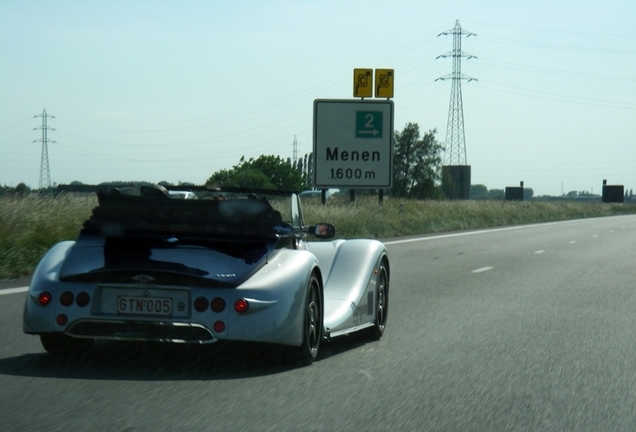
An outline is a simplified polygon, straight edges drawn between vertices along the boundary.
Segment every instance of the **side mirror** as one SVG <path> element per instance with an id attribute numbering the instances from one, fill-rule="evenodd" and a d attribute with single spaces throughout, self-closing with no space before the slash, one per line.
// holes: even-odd
<path id="1" fill-rule="evenodd" d="M 314 226 L 310 228 L 310 232 L 318 238 L 325 239 L 329 239 L 335 237 L 335 229 L 334 225 L 327 223 L 319 223 Z"/>

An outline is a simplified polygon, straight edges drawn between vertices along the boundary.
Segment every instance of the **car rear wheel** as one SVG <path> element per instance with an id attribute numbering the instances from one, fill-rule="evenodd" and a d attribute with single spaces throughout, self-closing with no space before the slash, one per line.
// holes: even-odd
<path id="1" fill-rule="evenodd" d="M 41 344 L 48 353 L 58 356 L 65 356 L 76 355 L 86 351 L 93 345 L 93 339 L 74 338 L 62 333 L 47 333 L 40 335 Z"/>
<path id="2" fill-rule="evenodd" d="M 365 328 L 366 334 L 370 339 L 377 340 L 381 338 L 385 330 L 388 311 L 389 277 L 384 261 L 379 267 L 376 286 L 375 305 L 375 320 L 373 326 L 366 329 Z"/>
<path id="3" fill-rule="evenodd" d="M 303 342 L 299 349 L 299 356 L 301 360 L 307 364 L 311 363 L 318 357 L 321 341 L 323 337 L 323 309 L 322 294 L 320 282 L 317 276 L 313 274 L 310 279 L 307 291 L 307 295 L 305 303 L 305 308 L 303 330 Z"/>

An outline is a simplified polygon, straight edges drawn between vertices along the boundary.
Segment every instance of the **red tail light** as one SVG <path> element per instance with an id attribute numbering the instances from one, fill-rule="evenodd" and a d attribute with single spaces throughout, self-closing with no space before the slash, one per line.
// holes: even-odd
<path id="1" fill-rule="evenodd" d="M 199 312 L 203 312 L 207 309 L 209 304 L 207 299 L 204 297 L 197 297 L 194 302 L 194 306 L 195 310 Z"/>
<path id="2" fill-rule="evenodd" d="M 46 306 L 50 304 L 52 299 L 52 295 L 48 292 L 43 292 L 39 294 L 38 299 L 38 303 L 42 306 Z"/>
<path id="3" fill-rule="evenodd" d="M 241 314 L 247 312 L 249 308 L 249 304 L 247 300 L 244 299 L 240 299 L 235 302 L 234 308 L 237 313 Z"/>
<path id="4" fill-rule="evenodd" d="M 56 321 L 58 325 L 63 326 L 68 322 L 68 318 L 66 315 L 62 314 L 61 314 L 57 316 Z"/>
<path id="5" fill-rule="evenodd" d="M 225 330 L 225 326 L 224 322 L 220 321 L 218 321 L 214 323 L 213 328 L 215 332 L 219 333 L 224 331 Z"/>
<path id="6" fill-rule="evenodd" d="M 76 302 L 78 306 L 83 307 L 87 306 L 89 304 L 90 300 L 90 296 L 88 293 L 84 292 L 80 292 L 77 296 L 76 298 Z"/>
<path id="7" fill-rule="evenodd" d="M 66 291 L 61 294 L 60 299 L 60 303 L 64 306 L 69 306 L 73 303 L 74 299 L 74 295 L 71 291 Z"/>
<path id="8" fill-rule="evenodd" d="M 226 302 L 223 298 L 217 297 L 212 300 L 211 305 L 211 310 L 214 312 L 220 312 L 224 310 L 226 306 Z"/>

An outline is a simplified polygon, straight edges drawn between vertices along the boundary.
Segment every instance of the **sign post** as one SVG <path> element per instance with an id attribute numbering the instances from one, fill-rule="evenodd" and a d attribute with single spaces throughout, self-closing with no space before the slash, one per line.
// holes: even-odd
<path id="1" fill-rule="evenodd" d="M 331 100 L 319 99 L 314 101 L 314 129 L 313 140 L 314 162 L 314 185 L 318 188 L 345 188 L 388 189 L 392 187 L 393 175 L 392 165 L 393 161 L 393 128 L 394 106 L 391 100 L 374 100 L 370 101 L 360 100 Z"/>

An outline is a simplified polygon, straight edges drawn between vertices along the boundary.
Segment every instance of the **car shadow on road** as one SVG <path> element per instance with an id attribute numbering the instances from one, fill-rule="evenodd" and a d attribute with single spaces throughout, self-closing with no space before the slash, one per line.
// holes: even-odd
<path id="1" fill-rule="evenodd" d="M 238 379 L 282 373 L 307 366 L 293 355 L 293 350 L 274 345 L 247 343 L 235 343 L 211 346 L 207 345 L 180 345 L 153 343 L 111 342 L 98 341 L 88 352 L 70 357 L 55 357 L 43 352 L 0 359 L 0 374 L 7 375 L 52 378 L 150 381 L 155 380 L 221 380 Z M 354 338 L 344 337 L 323 344 L 317 363 L 359 347 L 364 344 Z"/>

